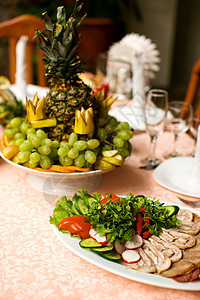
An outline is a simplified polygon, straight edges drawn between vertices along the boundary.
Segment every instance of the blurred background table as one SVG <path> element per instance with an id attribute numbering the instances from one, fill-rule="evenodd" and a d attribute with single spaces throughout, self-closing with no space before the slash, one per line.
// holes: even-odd
<path id="1" fill-rule="evenodd" d="M 1 192 L 0 245 L 0 299 L 12 300 L 45 299 L 71 299 L 75 300 L 84 299 L 117 299 L 121 300 L 146 298 L 154 300 L 169 299 L 188 299 L 196 300 L 200 298 L 200 292 L 184 291 L 152 286 L 124 278 L 104 270 L 80 258 L 69 250 L 58 240 L 49 224 L 49 217 L 55 206 L 57 197 L 45 194 L 32 189 L 27 180 L 27 174 L 0 159 L 0 188 Z M 177 194 L 161 187 L 154 181 L 152 175 L 153 171 L 139 169 L 141 158 L 145 157 L 149 146 L 149 139 L 147 133 L 137 134 L 132 138 L 133 152 L 131 158 L 120 168 L 103 175 L 103 183 L 95 192 L 105 193 L 112 192 L 122 196 L 129 193 L 140 194 L 180 204 L 181 203 L 176 196 Z M 170 145 L 171 134 L 165 133 L 159 138 L 157 150 L 160 156 Z M 184 145 L 184 151 L 190 152 L 192 147 L 191 138 L 184 134 L 180 141 L 180 147 Z"/>

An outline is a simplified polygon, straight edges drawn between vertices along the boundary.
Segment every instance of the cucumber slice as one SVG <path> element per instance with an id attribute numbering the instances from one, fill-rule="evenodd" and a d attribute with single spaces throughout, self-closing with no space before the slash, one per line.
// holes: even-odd
<path id="1" fill-rule="evenodd" d="M 102 245 L 93 239 L 91 238 L 86 238 L 88 239 L 84 239 L 79 242 L 79 245 L 84 248 L 92 248 L 96 247 L 95 248 L 99 247 L 103 247 Z"/>
<path id="2" fill-rule="evenodd" d="M 80 213 L 72 203 L 72 210 L 74 215 L 80 215 Z"/>
<path id="3" fill-rule="evenodd" d="M 66 203 L 66 208 L 68 212 L 70 217 L 74 215 L 76 213 L 73 212 L 72 205 L 72 201 L 70 200 L 69 199 Z"/>
<path id="4" fill-rule="evenodd" d="M 113 247 L 111 244 L 110 246 L 106 246 L 97 248 L 91 248 L 92 251 L 96 253 L 106 253 L 111 251 L 112 249 L 113 251 Z"/>
<path id="5" fill-rule="evenodd" d="M 168 216 L 171 216 L 178 213 L 179 209 L 179 207 L 174 205 L 175 206 L 169 206 L 171 205 L 167 206 L 163 206 L 163 208 L 167 209 L 169 213 Z"/>
<path id="6" fill-rule="evenodd" d="M 89 206 L 92 207 L 92 203 L 96 202 L 97 200 L 91 197 L 87 199 L 88 203 Z"/>
<path id="7" fill-rule="evenodd" d="M 98 253 L 98 254 L 106 259 L 113 261 L 116 261 L 121 260 L 121 255 L 117 253 L 117 252 L 113 250 L 114 251 L 112 251 L 105 253 Z"/>
<path id="8" fill-rule="evenodd" d="M 78 200 L 81 198 L 76 194 L 75 193 L 72 199 L 72 201 L 73 207 L 72 205 L 74 213 L 78 215 L 81 214 L 82 214 L 80 210 L 78 204 Z"/>
<path id="9" fill-rule="evenodd" d="M 89 210 L 87 206 L 86 206 L 84 201 L 82 200 L 84 199 L 79 198 L 77 202 L 79 209 L 83 215 L 87 214 Z"/>

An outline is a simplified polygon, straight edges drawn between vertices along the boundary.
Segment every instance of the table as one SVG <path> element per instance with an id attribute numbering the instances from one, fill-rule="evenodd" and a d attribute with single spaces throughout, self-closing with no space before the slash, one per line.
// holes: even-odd
<path id="1" fill-rule="evenodd" d="M 195 300 L 200 299 L 200 292 L 191 292 L 157 287 L 133 281 L 111 273 L 93 265 L 77 256 L 70 251 L 58 240 L 49 224 L 49 217 L 55 205 L 56 197 L 41 193 L 35 190 L 28 184 L 26 173 L 6 163 L 0 158 L 0 188 L 1 194 L 0 199 L 0 237 L 0 299 L 13 300 L 38 300 L 42 299 L 57 300 L 63 299 L 76 300 L 96 300 L 100 299 L 113 300 L 145 299 L 152 300 L 170 299 Z M 153 180 L 152 171 L 139 169 L 141 159 L 147 155 L 149 144 L 149 138 L 145 132 L 134 136 L 131 140 L 133 151 L 131 158 L 120 168 L 103 175 L 102 185 L 95 191 L 101 193 L 112 192 L 122 196 L 128 193 L 140 194 L 177 203 L 181 203 L 176 196 L 178 194 L 161 187 Z M 165 133 L 158 139 L 157 152 L 158 156 L 171 148 L 172 135 Z M 179 146 L 184 146 L 184 151 L 189 152 L 192 148 L 192 142 L 190 136 L 182 135 Z"/>

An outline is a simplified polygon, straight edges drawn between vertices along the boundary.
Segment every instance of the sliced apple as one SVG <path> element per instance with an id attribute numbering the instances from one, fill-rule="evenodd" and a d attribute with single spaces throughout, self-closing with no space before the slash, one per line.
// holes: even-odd
<path id="1" fill-rule="evenodd" d="M 95 164 L 95 169 L 102 170 L 114 170 L 116 167 L 116 165 L 110 163 L 102 160 L 103 159 L 99 159 Z"/>
<path id="2" fill-rule="evenodd" d="M 19 152 L 19 147 L 15 145 L 9 145 L 3 149 L 2 152 L 3 156 L 8 159 L 10 160 L 11 159 Z"/>
<path id="3" fill-rule="evenodd" d="M 118 154 L 115 155 L 111 157 L 107 156 L 103 156 L 102 159 L 103 161 L 108 162 L 114 165 L 118 166 L 122 166 L 125 160 L 125 159 L 122 155 Z"/>
<path id="4" fill-rule="evenodd" d="M 102 151 L 102 155 L 106 157 L 107 155 L 107 157 L 111 157 L 117 154 L 118 152 L 118 150 L 104 150 L 106 151 Z"/>

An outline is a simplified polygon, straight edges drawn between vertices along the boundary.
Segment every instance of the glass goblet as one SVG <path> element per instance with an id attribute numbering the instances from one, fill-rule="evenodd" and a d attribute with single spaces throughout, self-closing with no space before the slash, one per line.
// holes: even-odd
<path id="1" fill-rule="evenodd" d="M 191 125 L 190 128 L 190 133 L 194 141 L 192 152 L 188 155 L 193 156 L 195 155 L 196 148 L 197 136 L 198 125 L 199 126 L 200 124 L 200 116 L 194 116 L 192 119 Z"/>
<path id="2" fill-rule="evenodd" d="M 191 105 L 182 101 L 173 101 L 169 103 L 167 117 L 166 130 L 172 132 L 174 135 L 174 139 L 173 148 L 172 152 L 165 155 L 163 156 L 166 158 L 180 156 L 179 152 L 177 150 L 177 142 L 180 136 L 184 133 L 190 128 L 192 120 L 193 110 Z"/>
<path id="3" fill-rule="evenodd" d="M 149 134 L 151 140 L 150 147 L 150 152 L 147 158 L 143 159 L 141 162 L 145 164 L 147 169 L 152 169 L 156 167 L 160 162 L 160 159 L 156 158 L 155 155 L 156 143 L 158 136 L 162 134 L 164 130 L 166 120 L 168 104 L 168 95 L 167 91 L 159 89 L 153 89 L 149 91 L 144 108 L 144 119 L 147 133 Z"/>

